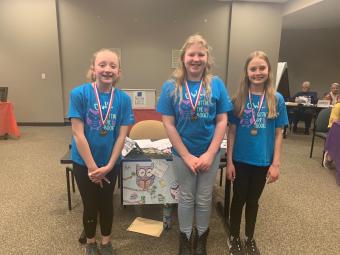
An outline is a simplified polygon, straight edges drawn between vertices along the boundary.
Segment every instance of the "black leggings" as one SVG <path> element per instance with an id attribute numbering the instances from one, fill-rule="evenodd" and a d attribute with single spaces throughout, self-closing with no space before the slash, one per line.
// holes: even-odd
<path id="1" fill-rule="evenodd" d="M 110 184 L 104 181 L 103 182 L 103 188 L 96 184 L 91 181 L 88 176 L 88 170 L 86 166 L 83 166 L 73 162 L 73 168 L 74 174 L 80 193 L 83 203 L 84 208 L 83 217 L 83 223 L 86 237 L 90 239 L 95 237 L 97 221 L 97 215 L 99 211 L 101 233 L 103 236 L 107 236 L 111 234 L 111 231 L 113 219 L 113 193 L 116 181 L 118 170 L 116 166 L 105 176 L 110 180 Z"/>
<path id="2" fill-rule="evenodd" d="M 233 183 L 233 195 L 230 214 L 230 234 L 234 236 L 240 236 L 240 227 L 242 212 L 244 204 L 246 204 L 245 215 L 245 233 L 248 238 L 253 238 L 255 227 L 258 209 L 258 203 L 266 182 L 266 177 L 269 167 L 270 166 L 264 167 L 256 166 L 238 162 L 234 162 L 235 169 L 236 173 L 236 177 Z"/>

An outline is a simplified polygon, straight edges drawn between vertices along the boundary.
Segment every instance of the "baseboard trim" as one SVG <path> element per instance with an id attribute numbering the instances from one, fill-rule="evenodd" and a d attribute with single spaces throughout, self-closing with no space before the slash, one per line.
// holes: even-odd
<path id="1" fill-rule="evenodd" d="M 61 122 L 17 122 L 18 126 L 69 126 L 70 124 L 71 123 Z"/>

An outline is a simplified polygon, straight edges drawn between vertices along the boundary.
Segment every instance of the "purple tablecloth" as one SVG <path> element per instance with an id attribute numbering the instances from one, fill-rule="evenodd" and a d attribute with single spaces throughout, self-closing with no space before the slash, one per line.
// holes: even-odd
<path id="1" fill-rule="evenodd" d="M 340 184 L 340 122 L 334 122 L 329 132 L 326 140 L 325 149 L 329 154 L 334 161 L 336 166 L 336 172 L 337 170 L 336 177 L 336 181 L 339 186 Z"/>

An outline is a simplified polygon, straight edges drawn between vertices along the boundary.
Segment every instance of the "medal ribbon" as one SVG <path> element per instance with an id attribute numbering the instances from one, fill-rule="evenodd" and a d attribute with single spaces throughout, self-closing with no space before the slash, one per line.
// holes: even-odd
<path id="1" fill-rule="evenodd" d="M 101 105 L 98 92 L 97 84 L 95 83 L 92 84 L 93 87 L 96 98 L 96 99 L 98 106 L 99 113 L 100 117 L 101 124 L 103 129 L 108 119 L 108 117 L 110 113 L 112 106 L 114 95 L 114 90 L 113 86 L 111 89 L 111 93 L 109 103 L 108 109 L 104 119 L 103 120 L 102 108 L 101 110 Z"/>
<path id="2" fill-rule="evenodd" d="M 199 88 L 196 99 L 195 104 L 194 106 L 191 95 L 187 81 L 186 81 L 185 85 L 186 89 L 186 91 L 188 95 L 192 110 L 194 111 L 192 112 L 195 112 L 200 98 L 202 88 L 203 80 L 201 80 Z"/>
<path id="3" fill-rule="evenodd" d="M 254 126 L 255 128 L 255 125 L 258 115 L 260 111 L 261 110 L 265 95 L 265 91 L 261 96 L 260 101 L 258 108 L 257 114 L 255 116 L 255 114 L 252 102 L 250 90 L 248 90 L 248 94 L 249 100 L 251 107 L 252 114 L 252 118 Z"/>

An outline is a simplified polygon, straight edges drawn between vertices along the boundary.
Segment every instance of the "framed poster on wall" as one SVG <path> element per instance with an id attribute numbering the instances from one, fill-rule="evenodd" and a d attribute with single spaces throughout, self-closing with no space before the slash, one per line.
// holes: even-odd
<path id="1" fill-rule="evenodd" d="M 125 92 L 130 96 L 133 110 L 134 109 L 155 109 L 156 107 L 156 89 L 121 89 Z"/>

